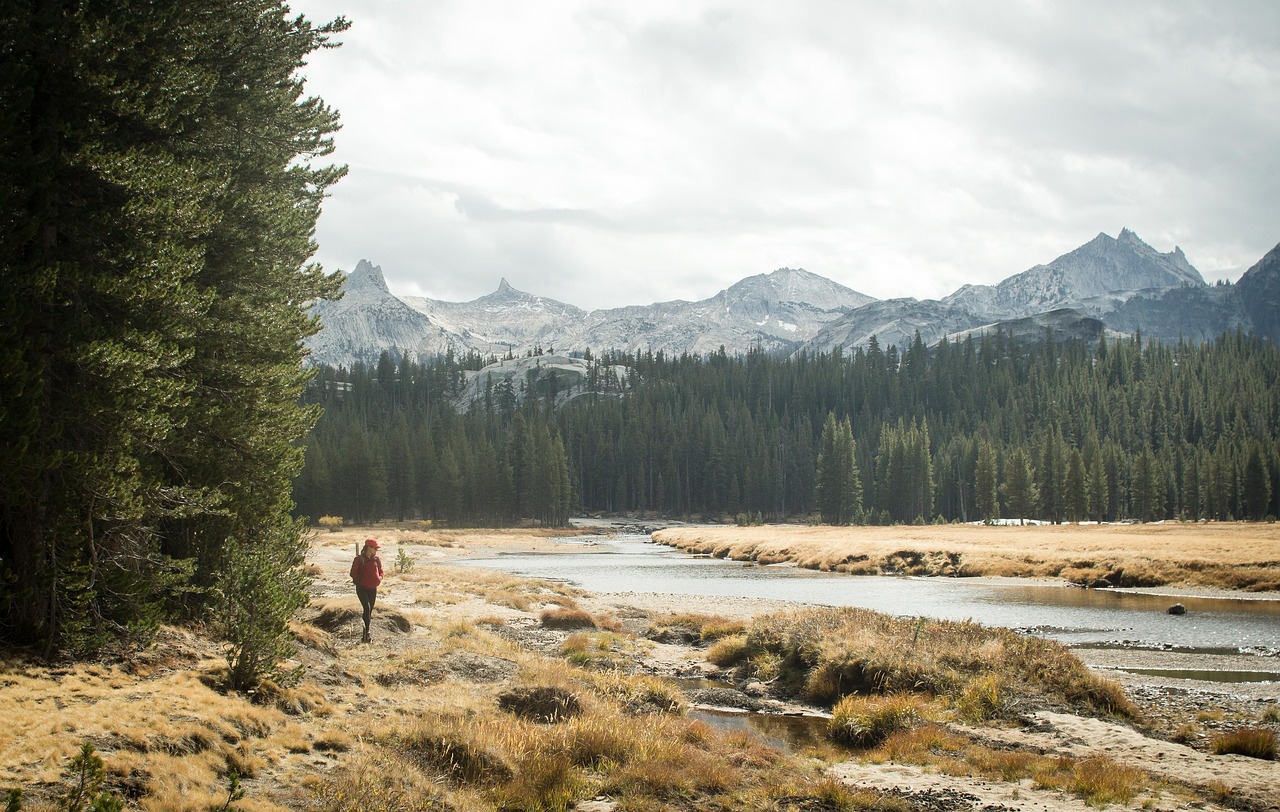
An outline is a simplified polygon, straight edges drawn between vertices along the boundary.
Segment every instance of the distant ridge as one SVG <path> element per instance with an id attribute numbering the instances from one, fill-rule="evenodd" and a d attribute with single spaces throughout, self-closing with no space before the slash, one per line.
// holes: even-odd
<path id="1" fill-rule="evenodd" d="M 1033 328 L 1063 337 L 1075 330 L 1085 340 L 1104 331 L 1169 340 L 1207 340 L 1226 330 L 1238 329 L 1280 339 L 1280 245 L 1260 260 L 1234 285 L 1209 286 L 1179 247 L 1162 254 L 1125 227 L 1115 239 L 1103 233 L 1066 254 L 1013 275 L 995 285 L 966 285 L 940 300 L 893 299 L 880 301 L 803 269 L 784 268 L 747 277 L 708 298 L 692 302 L 679 300 L 591 311 L 518 290 L 503 277 L 494 291 L 469 302 L 448 302 L 422 297 L 395 298 L 389 291 L 381 268 L 363 259 L 345 280 L 342 300 L 316 303 L 313 309 L 325 328 L 308 342 L 312 362 L 343 366 L 359 361 L 372 362 L 384 351 L 417 359 L 475 352 L 489 356 L 524 355 L 537 350 L 567 354 L 615 349 L 634 352 L 695 353 L 764 351 L 769 353 L 826 352 L 863 346 L 875 335 L 881 346 L 906 345 L 918 334 L 928 344 L 1000 327 L 1010 333 Z"/>

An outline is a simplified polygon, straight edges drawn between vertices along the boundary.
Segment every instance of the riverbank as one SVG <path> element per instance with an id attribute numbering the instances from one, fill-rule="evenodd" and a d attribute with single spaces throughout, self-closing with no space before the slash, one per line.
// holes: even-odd
<path id="1" fill-rule="evenodd" d="M 692 526 L 667 528 L 654 533 L 653 540 L 693 553 L 766 564 L 788 562 L 816 570 L 861 574 L 885 573 L 936 576 L 993 576 L 1061 579 L 1085 587 L 1176 587 L 1251 593 L 1280 600 L 1280 528 L 1269 523 L 1162 523 L 1157 524 L 988 526 L 984 525 L 864 526 L 849 527 L 777 525 L 749 527 Z"/>
<path id="2" fill-rule="evenodd" d="M 1129 732 L 1122 737 L 1113 722 L 1096 728 L 1069 715 L 1036 722 L 1044 736 L 1035 747 L 1041 752 L 1108 753 L 1119 746 L 1126 756 L 1147 763 L 1173 755 L 1168 768 L 1153 772 L 1162 781 L 1179 781 L 1179 768 L 1202 785 L 1237 788 L 1236 804 L 1255 805 L 1266 796 L 1266 781 L 1280 776 L 1270 764 L 1258 770 L 1258 761 L 1235 756 L 1211 757 L 1205 752 L 1216 735 L 1269 718 L 1277 728 L 1275 708 L 1280 707 L 1280 683 L 1230 684 L 1142 675 L 1123 668 L 1192 669 L 1238 668 L 1240 658 L 1218 658 L 1184 652 L 1135 649 L 1079 649 L 1074 652 L 1083 662 L 1121 684 L 1140 712 L 1144 735 L 1123 724 L 1117 727 Z M 589 594 L 574 592 L 572 600 L 594 617 L 613 618 L 641 637 L 640 644 L 625 655 L 645 674 L 685 678 L 730 678 L 728 673 L 708 661 L 705 646 L 644 639 L 643 630 L 656 619 L 672 615 L 715 616 L 745 623 L 769 614 L 795 609 L 795 604 L 764 599 L 625 592 Z M 483 533 L 454 538 L 441 547 L 443 536 L 406 529 L 385 528 L 378 535 L 446 566 L 501 553 L 586 553 L 606 549 L 606 538 L 583 534 L 571 546 L 539 532 Z M 1080 801 L 1035 792 L 1026 780 L 1003 783 L 979 780 L 970 790 L 987 787 L 976 807 L 960 799 L 955 809 L 1008 805 L 1010 796 L 1028 801 L 1034 795 L 1047 809 L 1088 808 Z M 868 769 L 878 777 L 859 784 L 924 796 L 938 791 L 938 776 L 925 770 L 909 781 L 897 774 L 905 766 L 882 762 L 852 771 L 866 778 Z M 507 622 L 524 644 L 555 655 L 565 635 L 550 634 L 526 617 Z M 1182 591 L 1222 597 L 1236 594 L 1215 587 Z M 659 534 L 707 530 L 692 527 L 661 530 Z M 606 534 L 612 527 L 603 523 L 586 529 Z M 1269 669 L 1276 658 L 1251 658 Z M 1272 596 L 1254 593 L 1253 597 L 1264 599 Z"/>
<path id="3" fill-rule="evenodd" d="M 84 741 L 94 744 L 106 764 L 108 785 L 137 809 L 206 811 L 226 803 L 230 772 L 238 773 L 246 796 L 226 807 L 244 812 L 451 809 L 695 809 L 953 811 L 1042 807 L 1055 812 L 1087 812 L 1084 791 L 1064 783 L 1077 772 L 1100 765 L 1130 782 L 1131 804 L 1157 810 L 1241 808 L 1263 810 L 1280 773 L 1278 763 L 1207 752 L 1218 731 L 1265 724 L 1265 702 L 1237 699 L 1228 691 L 1181 692 L 1170 684 L 1165 699 L 1126 687 L 1142 718 L 1137 723 L 1078 714 L 1054 702 L 1016 705 L 988 723 L 960 722 L 944 700 L 920 700 L 929 722 L 919 729 L 954 749 L 948 763 L 927 762 L 928 754 L 892 756 L 883 749 L 852 751 L 830 744 L 793 754 L 783 754 L 746 733 L 720 732 L 681 712 L 705 697 L 665 677 L 713 678 L 725 684 L 711 702 L 817 714 L 824 709 L 775 698 L 766 684 L 743 680 L 712 651 L 715 639 L 788 608 L 772 602 L 621 593 L 589 595 L 565 585 L 518 578 L 465 565 L 469 558 L 505 550 L 553 552 L 566 546 L 538 531 L 440 532 L 404 526 L 318 534 L 308 556 L 313 601 L 294 625 L 302 680 L 293 687 L 266 686 L 251 698 L 220 691 L 220 649 L 193 629 L 166 629 L 155 646 L 86 663 L 42 663 L 8 652 L 0 669 L 0 788 L 23 786 L 30 810 L 48 809 L 67 781 L 66 762 Z M 386 570 L 370 644 L 360 644 L 359 609 L 346 574 L 356 545 L 368 534 L 380 538 Z M 997 757 L 1011 770 L 1006 778 L 987 774 Z M 559 722 L 538 721 L 547 708 L 564 710 Z M 578 551 L 590 550 L 599 539 L 582 535 Z M 1181 728 L 1185 744 L 1166 741 Z"/>

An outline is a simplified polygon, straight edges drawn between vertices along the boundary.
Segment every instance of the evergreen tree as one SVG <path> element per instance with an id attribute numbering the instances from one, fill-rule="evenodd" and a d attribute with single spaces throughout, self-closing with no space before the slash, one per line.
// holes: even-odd
<path id="1" fill-rule="evenodd" d="M 990 522 L 999 518 L 999 503 L 997 493 L 997 473 L 995 455 L 991 445 L 984 439 L 979 443 L 976 475 L 975 479 L 976 501 L 980 518 L 985 522 Z"/>
<path id="2" fill-rule="evenodd" d="M 1159 486 L 1159 474 L 1154 456 L 1149 448 L 1145 448 L 1135 457 L 1132 490 L 1132 503 L 1134 515 L 1144 522 L 1152 521 L 1157 514 L 1162 501 Z"/>
<path id="3" fill-rule="evenodd" d="M 1089 510 L 1089 503 L 1083 455 L 1078 449 L 1072 449 L 1069 453 L 1067 470 L 1064 482 L 1064 498 L 1063 502 L 1067 519 L 1078 523 L 1088 517 Z"/>
<path id="4" fill-rule="evenodd" d="M 849 419 L 837 422 L 834 413 L 828 412 L 818 448 L 815 497 L 823 522 L 827 524 L 844 525 L 853 522 L 861 511 L 862 489 L 856 457 L 856 445 Z"/>
<path id="5" fill-rule="evenodd" d="M 0 49 L 0 229 L 0 561 L 4 571 L 0 628 L 7 639 L 66 648 L 89 647 L 182 595 L 194 613 L 223 590 L 177 590 L 184 577 L 211 588 L 228 565 L 228 550 L 302 537 L 291 518 L 290 484 L 302 465 L 301 439 L 318 414 L 299 400 L 306 381 L 300 341 L 317 329 L 306 303 L 338 292 L 338 281 L 305 264 L 315 249 L 311 237 L 324 193 L 344 170 L 311 164 L 331 151 L 338 116 L 317 100 L 305 98 L 297 69 L 345 23 L 319 27 L 267 0 L 211 0 L 198 8 L 127 0 L 106 4 L 53 1 L 5 5 L 0 20 L 7 41 Z M 290 583 L 290 571 L 268 573 Z"/>
<path id="6" fill-rule="evenodd" d="M 1261 445 L 1255 441 L 1251 443 L 1243 474 L 1242 488 L 1243 492 L 1244 514 L 1247 518 L 1257 521 L 1265 518 L 1271 501 L 1271 484 L 1270 473 L 1264 461 Z"/>
<path id="7" fill-rule="evenodd" d="M 1019 447 L 1014 449 L 1007 461 L 1004 480 L 1002 487 L 1010 515 L 1018 518 L 1020 524 L 1025 523 L 1025 519 L 1032 517 L 1035 513 L 1039 497 L 1033 471 L 1023 449 Z"/>

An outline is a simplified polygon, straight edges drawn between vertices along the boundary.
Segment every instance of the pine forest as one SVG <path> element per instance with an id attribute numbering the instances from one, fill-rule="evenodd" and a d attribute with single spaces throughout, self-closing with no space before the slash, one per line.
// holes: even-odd
<path id="1" fill-rule="evenodd" d="M 1280 469 L 1280 352 L 1270 343 L 1234 332 L 1211 342 L 1169 345 L 1130 338 L 1093 343 L 1017 342 L 998 332 L 928 349 L 919 339 L 904 349 L 871 345 L 852 352 L 779 358 L 762 353 L 679 357 L 611 352 L 591 361 L 592 374 L 558 386 L 555 378 L 492 385 L 475 402 L 457 402 L 465 374 L 495 359 L 451 357 L 426 365 L 384 356 L 377 365 L 321 369 L 305 395 L 325 412 L 307 441 L 305 469 L 294 484 L 298 512 L 312 520 L 331 514 L 356 522 L 424 518 L 454 526 L 511 524 L 524 518 L 555 527 L 580 512 L 638 513 L 719 521 L 818 521 L 837 524 L 1025 520 L 1054 521 L 1259 520 L 1276 515 Z M 622 378 L 594 372 L 617 365 L 629 370 Z"/>

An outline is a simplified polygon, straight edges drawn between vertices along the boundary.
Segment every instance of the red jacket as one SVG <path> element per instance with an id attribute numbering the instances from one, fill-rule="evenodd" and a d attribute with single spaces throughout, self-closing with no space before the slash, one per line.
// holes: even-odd
<path id="1" fill-rule="evenodd" d="M 376 554 L 371 560 L 367 560 L 361 555 L 357 555 L 351 566 L 350 575 L 357 586 L 372 588 L 378 587 L 383 577 L 383 567 L 380 559 Z"/>

